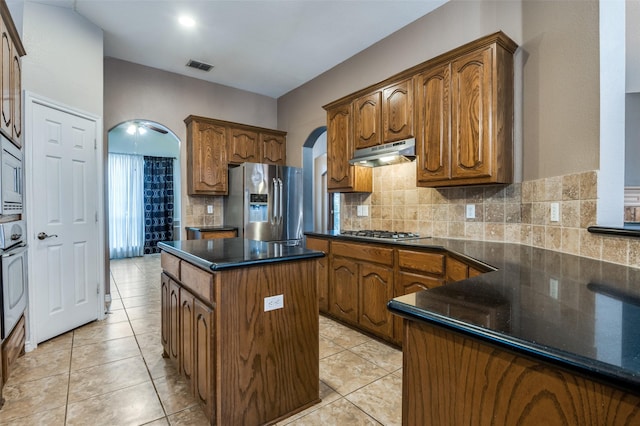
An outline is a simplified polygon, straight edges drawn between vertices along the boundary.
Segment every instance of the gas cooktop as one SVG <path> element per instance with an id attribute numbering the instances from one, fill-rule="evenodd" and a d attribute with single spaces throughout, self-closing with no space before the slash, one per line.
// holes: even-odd
<path id="1" fill-rule="evenodd" d="M 353 237 L 372 238 L 390 240 L 402 240 L 422 238 L 419 234 L 410 232 L 387 231 L 383 230 L 346 230 L 340 232 L 340 235 L 345 236 Z"/>

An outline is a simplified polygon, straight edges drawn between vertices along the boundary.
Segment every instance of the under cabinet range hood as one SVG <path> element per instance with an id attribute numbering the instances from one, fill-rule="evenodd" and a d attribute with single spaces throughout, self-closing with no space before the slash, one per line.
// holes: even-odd
<path id="1" fill-rule="evenodd" d="M 349 162 L 349 164 L 367 167 L 375 167 L 396 164 L 406 162 L 414 161 L 416 157 L 415 150 L 415 138 L 403 140 L 361 149 L 356 149 L 353 157 Z"/>

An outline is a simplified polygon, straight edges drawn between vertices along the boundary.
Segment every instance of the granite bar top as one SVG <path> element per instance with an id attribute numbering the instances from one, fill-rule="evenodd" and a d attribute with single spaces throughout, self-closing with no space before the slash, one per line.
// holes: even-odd
<path id="1" fill-rule="evenodd" d="M 302 246 L 288 245 L 284 243 L 249 240 L 241 238 L 229 238 L 225 239 L 188 240 L 161 242 L 157 245 L 163 250 L 204 269 L 215 271 L 286 261 L 292 261 L 315 258 L 325 256 L 322 252 L 307 249 Z"/>
<path id="2" fill-rule="evenodd" d="M 515 244 L 430 238 L 398 242 L 368 241 L 383 244 L 443 251 L 468 258 L 497 269 L 476 277 L 424 291 L 395 298 L 387 306 L 392 312 L 409 319 L 446 327 L 561 366 L 634 392 L 640 392 L 640 270 L 628 267 L 553 251 Z M 363 242 L 362 238 L 346 238 L 333 233 L 307 233 L 307 235 Z"/>

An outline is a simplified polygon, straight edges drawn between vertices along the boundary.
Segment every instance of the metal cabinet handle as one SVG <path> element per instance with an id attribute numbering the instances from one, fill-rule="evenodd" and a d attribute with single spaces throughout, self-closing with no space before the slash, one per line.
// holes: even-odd
<path id="1" fill-rule="evenodd" d="M 37 236 L 37 237 L 39 240 L 43 240 L 47 238 L 58 237 L 58 235 L 56 234 L 49 235 L 44 232 L 40 232 Z"/>

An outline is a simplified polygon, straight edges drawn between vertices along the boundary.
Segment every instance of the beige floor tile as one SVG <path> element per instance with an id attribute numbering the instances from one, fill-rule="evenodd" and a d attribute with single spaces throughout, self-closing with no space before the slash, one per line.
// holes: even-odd
<path id="1" fill-rule="evenodd" d="M 69 402 L 75 402 L 117 390 L 151 381 L 145 364 L 141 356 L 134 357 L 80 370 L 72 371 L 70 375 L 69 394 Z"/>
<path id="2" fill-rule="evenodd" d="M 143 357 L 149 371 L 150 376 L 154 379 L 170 375 L 174 375 L 177 374 L 177 369 L 172 361 L 162 356 L 162 350 L 158 351 L 145 349 L 143 352 Z"/>
<path id="3" fill-rule="evenodd" d="M 102 342 L 108 340 L 116 339 L 125 337 L 132 336 L 133 332 L 129 323 L 125 322 L 111 323 L 103 321 L 96 321 L 79 329 L 74 332 L 74 347 Z"/>
<path id="4" fill-rule="evenodd" d="M 364 343 L 372 339 L 350 328 L 335 322 L 324 322 L 319 329 L 319 334 L 324 337 L 345 348 L 350 348 Z"/>
<path id="5" fill-rule="evenodd" d="M 145 281 L 147 275 L 143 271 L 136 267 L 137 268 L 120 271 L 119 270 L 113 271 L 113 278 L 117 285 L 133 282 Z"/>
<path id="6" fill-rule="evenodd" d="M 64 349 L 64 350 L 41 352 L 36 350 L 27 353 L 17 359 L 9 377 L 10 381 L 15 383 L 20 382 L 27 382 L 55 375 L 68 373 L 71 354 L 71 349 Z"/>
<path id="7" fill-rule="evenodd" d="M 38 343 L 37 348 L 38 352 L 42 353 L 47 352 L 63 350 L 70 350 L 72 346 L 73 342 L 73 330 L 62 335 L 55 337 L 44 342 Z"/>
<path id="8" fill-rule="evenodd" d="M 129 308 L 125 309 L 130 320 L 140 319 L 145 318 L 155 318 L 159 323 L 161 316 L 161 304 L 155 304 L 151 305 L 147 305 L 138 307 Z"/>
<path id="9" fill-rule="evenodd" d="M 12 426 L 65 426 L 65 421 L 66 407 L 62 406 L 54 409 L 36 413 L 21 418 L 13 419 L 6 423 L 0 420 L 0 424 L 9 424 Z"/>
<path id="10" fill-rule="evenodd" d="M 138 345 L 134 336 L 130 336 L 87 345 L 79 346 L 73 349 L 71 360 L 71 371 L 74 371 L 104 364 L 141 355 Z"/>
<path id="11" fill-rule="evenodd" d="M 171 426 L 211 426 L 200 406 L 196 405 L 174 414 L 167 416 Z"/>
<path id="12" fill-rule="evenodd" d="M 168 426 L 170 425 L 169 421 L 166 417 L 161 419 L 160 419 L 147 423 L 146 423 L 142 426 Z"/>
<path id="13" fill-rule="evenodd" d="M 152 385 L 151 381 L 117 390 L 95 397 L 68 404 L 67 426 L 82 425 L 100 426 L 125 425 L 141 425 L 164 417 L 164 412 Z"/>
<path id="14" fill-rule="evenodd" d="M 187 382 L 184 378 L 177 374 L 167 376 L 154 379 L 155 387 L 167 415 L 173 414 L 198 404 L 197 400 L 191 395 L 191 384 Z"/>
<path id="15" fill-rule="evenodd" d="M 300 425 L 309 426 L 346 425 L 352 426 L 369 425 L 378 425 L 380 424 L 357 407 L 343 398 L 341 398 L 291 423 L 288 424 L 294 426 Z"/>
<path id="16" fill-rule="evenodd" d="M 145 282 L 145 286 L 133 287 L 122 286 L 122 288 L 119 287 L 119 291 L 122 299 L 126 298 L 153 295 L 154 297 L 160 294 L 160 286 L 151 286 Z"/>
<path id="17" fill-rule="evenodd" d="M 112 300 L 109 310 L 112 311 L 124 310 L 124 306 L 122 303 L 121 299 L 114 299 L 116 300 Z"/>
<path id="18" fill-rule="evenodd" d="M 349 351 L 344 351 L 320 360 L 320 379 L 343 396 L 348 394 L 388 374 L 387 371 L 364 359 L 356 355 Z"/>
<path id="19" fill-rule="evenodd" d="M 127 315 L 127 312 L 123 309 L 119 309 L 121 310 L 110 310 L 105 316 L 104 322 L 107 323 L 111 324 L 119 322 L 127 322 L 129 319 Z"/>
<path id="20" fill-rule="evenodd" d="M 130 322 L 133 330 L 135 334 L 155 334 L 160 340 L 160 335 L 161 325 L 160 318 L 148 317 L 138 319 L 132 319 Z"/>
<path id="21" fill-rule="evenodd" d="M 142 296 L 130 297 L 121 299 L 123 304 L 125 308 L 129 308 L 143 306 L 152 305 L 156 305 L 160 306 L 160 297 L 158 294 L 158 297 L 153 299 L 146 296 Z"/>
<path id="22" fill-rule="evenodd" d="M 329 339 L 323 336 L 319 336 L 319 358 L 322 359 L 335 354 L 342 351 L 347 349 L 334 343 Z"/>
<path id="23" fill-rule="evenodd" d="M 24 417 L 62 407 L 66 405 L 68 384 L 69 378 L 68 374 L 55 375 L 28 382 L 13 383 L 11 377 L 3 389 L 3 396 L 5 399 L 5 403 L 0 413 L 0 424 L 11 424 L 12 419 Z"/>
<path id="24" fill-rule="evenodd" d="M 392 372 L 402 368 L 402 351 L 375 340 L 371 340 L 360 345 L 350 348 L 351 351 L 381 367 L 390 372 Z"/>
<path id="25" fill-rule="evenodd" d="M 402 380 L 393 374 L 390 374 L 344 397 L 381 423 L 387 426 L 398 426 L 402 424 L 402 404 L 400 404 L 402 392 Z"/>

